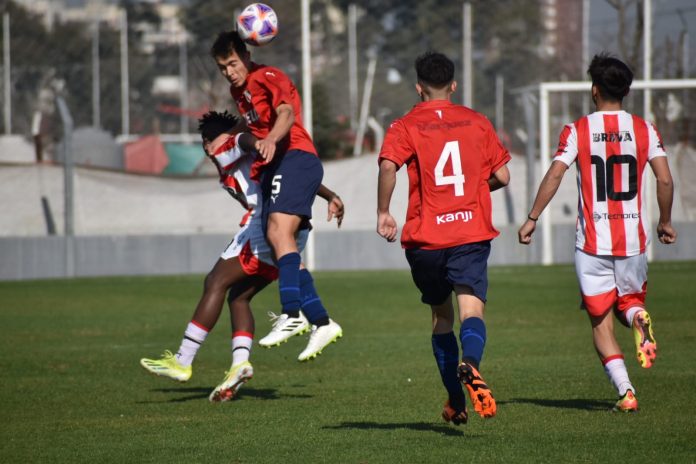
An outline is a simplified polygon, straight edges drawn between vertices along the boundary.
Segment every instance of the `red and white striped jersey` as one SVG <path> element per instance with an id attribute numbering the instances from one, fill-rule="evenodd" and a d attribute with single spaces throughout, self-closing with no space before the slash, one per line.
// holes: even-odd
<path id="1" fill-rule="evenodd" d="M 623 111 L 599 111 L 586 116 L 564 127 L 554 158 L 570 166 L 573 162 L 577 162 L 577 182 L 579 195 L 576 240 L 576 247 L 588 253 L 596 255 L 631 256 L 645 252 L 646 246 L 650 239 L 650 222 L 646 212 L 645 188 L 646 168 L 649 161 L 660 156 L 666 156 L 659 133 L 653 125 L 638 117 Z"/>
<path id="2" fill-rule="evenodd" d="M 254 179 L 252 172 L 257 161 L 256 156 L 242 150 L 238 145 L 239 134 L 233 137 L 229 137 L 214 153 L 212 158 L 218 168 L 221 186 L 231 194 L 249 212 L 242 221 L 242 225 L 249 221 L 251 216 L 260 216 L 261 210 L 261 191 L 260 184 Z"/>

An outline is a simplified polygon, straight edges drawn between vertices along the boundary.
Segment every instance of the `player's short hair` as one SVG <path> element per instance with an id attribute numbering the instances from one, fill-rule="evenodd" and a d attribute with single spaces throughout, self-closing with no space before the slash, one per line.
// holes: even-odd
<path id="1" fill-rule="evenodd" d="M 444 88 L 452 82 L 454 78 L 454 63 L 442 53 L 430 51 L 417 57 L 415 61 L 415 66 L 418 82 L 433 88 L 440 89 Z"/>
<path id="2" fill-rule="evenodd" d="M 212 141 L 221 134 L 228 131 L 234 127 L 239 123 L 239 118 L 226 111 L 221 113 L 216 111 L 209 111 L 198 120 L 199 124 L 198 129 L 203 139 L 208 141 Z"/>
<path id="3" fill-rule="evenodd" d="M 628 93 L 633 80 L 633 73 L 629 67 L 623 62 L 607 53 L 601 53 L 594 56 L 587 71 L 592 80 L 592 84 L 597 87 L 602 99 L 621 102 Z"/>
<path id="4" fill-rule="evenodd" d="M 245 56 L 247 53 L 246 43 L 242 40 L 237 31 L 228 31 L 226 32 L 220 32 L 217 37 L 211 48 L 211 54 L 214 59 L 219 57 L 226 58 L 234 51 L 240 58 Z"/>

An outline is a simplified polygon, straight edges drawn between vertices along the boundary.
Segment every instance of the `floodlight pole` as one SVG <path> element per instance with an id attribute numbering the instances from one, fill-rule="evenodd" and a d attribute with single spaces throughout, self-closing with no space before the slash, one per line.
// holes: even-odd
<path id="1" fill-rule="evenodd" d="M 358 92 L 357 59 L 357 6 L 351 3 L 348 8 L 348 57 L 349 79 L 349 96 L 350 126 L 352 131 L 356 131 L 358 123 Z"/>
<path id="2" fill-rule="evenodd" d="M 121 72 L 121 119 L 122 125 L 121 132 L 123 136 L 128 136 L 130 124 L 129 117 L 129 74 L 128 51 L 128 22 L 126 9 L 121 11 L 120 24 L 120 48 L 121 54 L 120 58 Z"/>
<path id="3" fill-rule="evenodd" d="M 301 0 L 301 34 L 302 56 L 302 73 L 303 125 L 311 137 L 313 133 L 312 83 L 311 65 L 310 16 L 310 0 Z M 305 264 L 310 271 L 315 269 L 315 234 L 309 234 L 305 249 Z"/>
<path id="4" fill-rule="evenodd" d="M 189 131 L 188 122 L 188 115 L 186 111 L 189 107 L 188 96 L 188 71 L 187 48 L 187 38 L 186 33 L 182 31 L 179 38 L 179 50 L 180 94 L 180 105 L 181 109 L 180 120 L 180 133 L 185 136 Z"/>
<path id="5" fill-rule="evenodd" d="M 463 95 L 463 105 L 471 108 L 473 104 L 472 83 L 472 78 L 473 74 L 472 69 L 472 10 L 471 3 L 466 0 L 463 4 L 463 14 L 462 18 L 463 22 L 463 79 L 462 87 Z"/>
<path id="6" fill-rule="evenodd" d="M 63 148 L 64 184 L 64 225 L 65 247 L 65 265 L 66 277 L 70 277 L 74 276 L 74 254 L 73 250 L 74 246 L 74 203 L 73 188 L 74 164 L 72 146 L 72 137 L 74 125 L 73 119 L 63 97 L 56 97 L 56 102 L 61 120 L 63 125 Z"/>
<path id="7" fill-rule="evenodd" d="M 590 0 L 583 0 L 582 11 L 582 15 L 583 21 L 582 25 L 583 29 L 582 46 L 582 66 L 580 78 L 581 80 L 584 76 L 589 66 L 590 40 L 590 30 L 589 26 L 590 22 Z M 582 106 L 583 114 L 589 114 L 589 98 L 584 98 L 582 101 Z"/>
<path id="8" fill-rule="evenodd" d="M 649 83 L 652 78 L 652 0 L 644 0 L 644 8 L 643 12 L 644 20 L 644 28 L 643 32 L 644 36 L 643 59 L 643 81 Z M 652 112 L 652 89 L 646 88 L 644 92 L 644 107 L 643 112 L 644 118 L 648 121 L 653 121 L 654 119 Z M 654 195 L 650 194 L 646 200 L 647 225 L 652 228 L 654 205 L 655 200 Z M 648 261 L 652 261 L 654 257 L 654 240 L 647 245 L 647 253 Z M 646 188 L 648 192 L 652 192 L 654 184 L 652 176 L 647 176 L 646 183 Z"/>
<path id="9" fill-rule="evenodd" d="M 301 33 L 302 53 L 302 84 L 303 96 L 303 125 L 311 137 L 313 133 L 312 94 L 311 57 L 310 26 L 310 0 L 301 0 L 301 10 L 302 16 L 301 23 L 302 29 Z"/>
<path id="10" fill-rule="evenodd" d="M 100 115 L 100 57 L 99 53 L 100 43 L 99 17 L 95 15 L 92 26 L 92 113 L 92 124 L 94 128 L 98 128 L 101 126 Z"/>
<path id="11" fill-rule="evenodd" d="M 9 135 L 12 131 L 11 122 L 11 87 L 10 36 L 10 18 L 9 13 L 3 13 L 3 69 L 4 91 L 4 118 L 5 134 Z"/>

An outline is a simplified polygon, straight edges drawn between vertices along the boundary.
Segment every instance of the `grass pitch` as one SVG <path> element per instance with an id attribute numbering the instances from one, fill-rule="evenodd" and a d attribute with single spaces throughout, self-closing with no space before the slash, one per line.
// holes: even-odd
<path id="1" fill-rule="evenodd" d="M 300 364 L 295 359 L 306 343 L 302 336 L 269 351 L 255 346 L 251 354 L 256 377 L 241 390 L 239 400 L 210 405 L 207 396 L 230 364 L 229 315 L 225 312 L 198 355 L 192 379 L 186 385 L 150 376 L 138 365 L 139 357 L 156 357 L 165 349 L 176 350 L 202 288 L 202 276 L 109 278 L 0 283 L 0 359 L 2 412 L 0 461 L 4 463 L 50 462 L 149 463 L 428 463 L 459 462 L 693 462 L 696 455 L 696 423 L 692 413 L 696 390 L 696 370 L 693 359 L 696 342 L 696 263 L 655 263 L 650 268 L 648 301 L 660 350 L 655 367 L 643 371 L 634 360 L 631 332 L 617 324 L 617 333 L 642 410 L 632 415 L 610 413 L 615 397 L 593 350 L 587 317 L 581 310 L 572 266 L 491 268 L 487 311 L 488 343 L 481 369 L 498 402 L 498 417 L 484 421 L 471 411 L 469 425 L 457 427 L 443 423 L 439 416 L 445 396 L 430 350 L 429 315 L 406 272 L 316 273 L 317 288 L 346 335 L 312 363 Z M 258 338 L 270 329 L 265 311 L 276 310 L 276 288 L 270 287 L 254 301 Z"/>

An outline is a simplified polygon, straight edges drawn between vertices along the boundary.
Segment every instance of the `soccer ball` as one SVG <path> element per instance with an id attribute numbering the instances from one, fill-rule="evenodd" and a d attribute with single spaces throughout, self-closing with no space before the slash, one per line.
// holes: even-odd
<path id="1" fill-rule="evenodd" d="M 278 21 L 275 11 L 267 5 L 262 3 L 253 3 L 246 7 L 237 18 L 237 30 L 241 38 L 250 45 L 259 46 L 265 45 L 274 39 L 278 31 Z"/>

